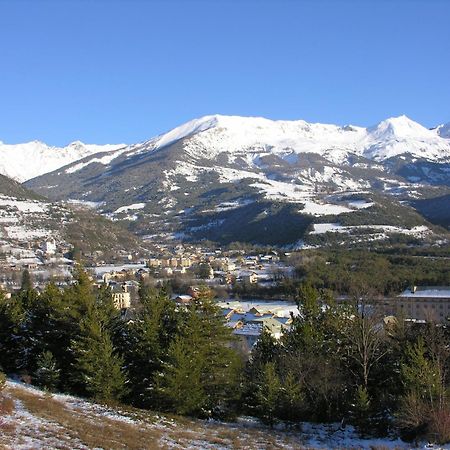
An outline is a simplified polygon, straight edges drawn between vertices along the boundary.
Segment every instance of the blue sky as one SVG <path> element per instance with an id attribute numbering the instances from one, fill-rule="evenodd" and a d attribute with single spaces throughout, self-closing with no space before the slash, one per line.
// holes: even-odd
<path id="1" fill-rule="evenodd" d="M 250 0 L 77 0 L 0 0 L 0 141 L 14 143 L 38 139 L 54 145 L 64 145 L 76 139 L 91 143 L 138 142 L 193 118 L 213 113 L 263 116 L 275 119 L 292 119 L 343 124 L 372 125 L 387 117 L 404 114 L 430 127 L 450 120 L 450 0 L 356 0 L 352 1 Z"/>

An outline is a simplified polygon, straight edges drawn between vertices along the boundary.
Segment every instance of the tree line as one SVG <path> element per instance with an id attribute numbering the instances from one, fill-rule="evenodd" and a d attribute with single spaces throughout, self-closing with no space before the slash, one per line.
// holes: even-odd
<path id="1" fill-rule="evenodd" d="M 379 435 L 398 433 L 405 439 L 427 437 L 442 443 L 450 440 L 450 412 L 449 389 L 450 336 L 446 327 L 433 324 L 413 325 L 400 320 L 383 321 L 365 301 L 366 292 L 355 293 L 356 302 L 336 303 L 328 291 L 320 291 L 308 284 L 302 284 L 294 294 L 302 314 L 293 318 L 289 329 L 276 341 L 266 330 L 262 333 L 249 358 L 239 353 L 230 328 L 226 326 L 223 316 L 206 289 L 188 307 L 180 307 L 163 292 L 142 286 L 139 293 L 140 306 L 131 317 L 124 319 L 114 307 L 110 289 L 95 287 L 86 273 L 79 267 L 74 285 L 61 289 L 50 283 L 39 295 L 26 278 L 21 289 L 10 298 L 0 296 L 0 363 L 3 373 L 19 375 L 43 389 L 70 393 L 103 402 L 128 404 L 132 406 L 204 418 L 232 419 L 241 414 L 254 415 L 270 425 L 280 421 L 297 427 L 304 421 L 352 423 L 362 434 Z"/>

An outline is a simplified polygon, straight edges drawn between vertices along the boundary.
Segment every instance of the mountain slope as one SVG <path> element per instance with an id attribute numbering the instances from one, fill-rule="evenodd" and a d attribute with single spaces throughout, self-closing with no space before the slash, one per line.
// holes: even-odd
<path id="1" fill-rule="evenodd" d="M 126 254 L 140 251 L 141 245 L 136 237 L 118 224 L 98 215 L 95 211 L 70 205 L 62 205 L 58 203 L 49 201 L 45 198 L 27 189 L 14 180 L 0 174 L 0 252 L 6 265 L 33 263 L 40 264 L 41 253 L 40 248 L 43 242 L 50 240 L 55 241 L 59 248 L 66 251 L 75 246 L 83 255 L 88 256 L 96 252 L 104 256 L 108 255 L 111 260 L 118 257 L 121 251 Z"/>
<path id="2" fill-rule="evenodd" d="M 115 150 L 124 146 L 124 144 L 114 145 L 97 145 L 85 144 L 79 141 L 74 142 L 65 147 L 52 147 L 38 141 L 19 144 L 7 144 L 0 142 L 0 173 L 21 182 L 55 170 L 72 162 L 93 154 L 105 151 Z"/>
<path id="3" fill-rule="evenodd" d="M 29 181 L 26 185 L 53 199 L 74 199 L 96 203 L 100 212 L 112 218 L 128 220 L 130 229 L 142 235 L 163 237 L 173 236 L 188 239 L 208 238 L 224 242 L 242 240 L 285 245 L 296 242 L 310 232 L 312 223 L 349 222 L 347 217 L 358 217 L 358 225 L 372 226 L 376 217 L 383 217 L 385 222 L 375 224 L 398 227 L 402 230 L 430 225 L 408 205 L 409 200 L 421 198 L 426 184 L 428 197 L 431 189 L 437 190 L 436 195 L 443 195 L 450 184 L 450 142 L 404 116 L 385 120 L 372 128 L 315 124 L 299 121 L 273 121 L 261 118 L 245 118 L 233 116 L 208 116 L 187 123 L 167 133 L 140 144 L 87 157 L 53 172 Z M 282 234 L 273 232 L 281 222 L 286 225 Z M 370 195 L 376 195 L 378 200 L 374 202 Z"/>

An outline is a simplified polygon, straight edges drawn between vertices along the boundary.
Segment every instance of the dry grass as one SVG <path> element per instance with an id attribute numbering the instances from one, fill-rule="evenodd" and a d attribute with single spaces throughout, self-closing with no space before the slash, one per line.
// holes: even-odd
<path id="1" fill-rule="evenodd" d="M 54 422 L 63 427 L 65 433 L 69 435 L 72 439 L 78 440 L 90 448 L 100 447 L 114 449 L 128 449 L 137 450 L 145 448 L 151 450 L 160 448 L 158 442 L 161 437 L 161 432 L 158 430 L 140 430 L 134 425 L 104 417 L 100 421 L 89 415 L 81 414 L 79 411 L 67 408 L 64 404 L 52 398 L 36 396 L 26 391 L 19 389 L 12 389 L 14 396 L 21 401 L 26 409 L 36 417 L 40 417 L 48 421 Z"/>
<path id="2" fill-rule="evenodd" d="M 150 450 L 159 449 L 214 448 L 243 450 L 262 449 L 293 449 L 310 448 L 302 445 L 301 433 L 286 433 L 273 430 L 204 422 L 183 417 L 167 416 L 162 417 L 151 412 L 129 408 L 114 409 L 86 403 L 80 400 L 70 398 L 66 400 L 23 388 L 17 385 L 9 384 L 5 392 L 17 402 L 16 410 L 11 417 L 22 417 L 17 423 L 17 430 L 0 430 L 0 449 L 14 449 L 17 442 L 29 444 L 27 440 L 38 442 L 40 447 L 65 450 L 76 449 L 82 447 L 112 449 L 146 449 Z M 131 418 L 129 423 L 125 418 L 120 419 L 120 415 Z M 25 448 L 35 448 L 31 445 Z"/>
<path id="3" fill-rule="evenodd" d="M 0 420 L 2 416 L 11 415 L 14 410 L 14 404 L 13 400 L 9 397 L 2 395 L 0 397 Z"/>

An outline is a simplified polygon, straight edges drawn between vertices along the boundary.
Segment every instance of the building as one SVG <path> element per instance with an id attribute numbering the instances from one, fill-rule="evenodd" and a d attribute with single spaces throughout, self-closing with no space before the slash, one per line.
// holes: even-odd
<path id="1" fill-rule="evenodd" d="M 246 273 L 241 276 L 242 281 L 245 283 L 250 284 L 254 284 L 258 282 L 258 275 L 254 272 L 249 272 L 251 273 Z"/>
<path id="2" fill-rule="evenodd" d="M 160 259 L 156 258 L 149 258 L 151 259 L 147 260 L 147 266 L 150 268 L 156 268 L 161 266 L 162 265 L 162 261 Z"/>
<path id="3" fill-rule="evenodd" d="M 127 286 L 125 285 L 121 285 L 123 286 L 114 286 L 112 290 L 112 294 L 114 306 L 118 309 L 126 309 L 130 307 L 131 303 L 131 296 Z"/>
<path id="4" fill-rule="evenodd" d="M 57 249 L 56 244 L 54 240 L 48 240 L 50 241 L 45 241 L 43 242 L 41 247 L 44 254 L 49 255 L 53 255 L 56 253 Z"/>
<path id="5" fill-rule="evenodd" d="M 406 319 L 411 319 L 421 321 L 447 322 L 450 317 L 450 286 L 425 286 L 421 287 L 413 286 L 406 290 L 394 299 L 387 302 L 387 312 Z"/>

